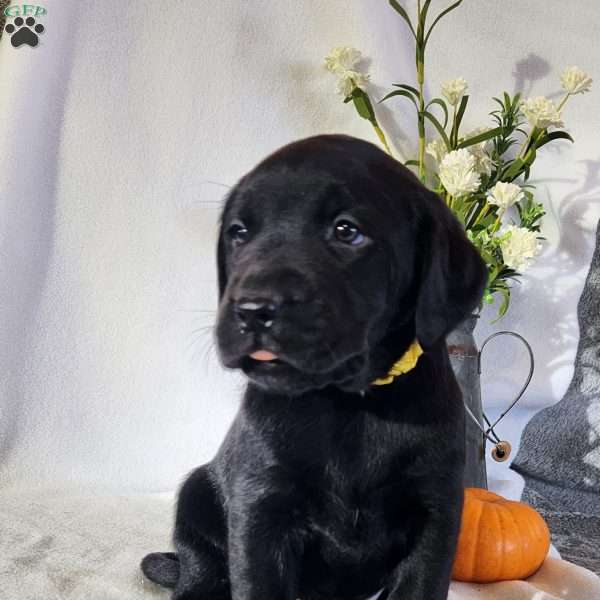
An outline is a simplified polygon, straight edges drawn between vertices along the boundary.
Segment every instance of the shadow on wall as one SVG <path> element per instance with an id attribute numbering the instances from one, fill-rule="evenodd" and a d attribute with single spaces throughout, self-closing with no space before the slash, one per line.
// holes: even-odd
<path id="1" fill-rule="evenodd" d="M 586 160 L 577 164 L 584 166 L 584 172 L 572 178 L 545 178 L 533 183 L 539 186 L 536 195 L 544 204 L 548 214 L 546 224 L 558 229 L 556 245 L 546 247 L 541 260 L 528 271 L 522 281 L 523 293 L 516 284 L 511 302 L 510 325 L 504 325 L 502 321 L 491 323 L 495 318 L 495 305 L 487 309 L 477 336 L 480 340 L 495 330 L 509 328 L 536 342 L 533 348 L 536 358 L 536 371 L 534 377 L 534 386 L 538 391 L 536 398 L 527 400 L 530 405 L 545 406 L 553 396 L 553 384 L 559 385 L 565 369 L 573 368 L 573 356 L 565 354 L 565 348 L 575 347 L 580 336 L 575 312 L 565 311 L 565 303 L 571 304 L 579 296 L 593 251 L 594 235 L 585 235 L 585 223 L 590 221 L 590 215 L 594 215 L 594 222 L 600 215 L 600 160 Z M 487 366 L 484 358 L 484 389 L 493 382 L 496 395 L 510 397 L 527 371 L 526 353 L 516 345 L 507 347 L 509 351 L 494 354 L 495 364 Z M 531 53 L 516 62 L 512 74 L 515 80 L 513 93 L 520 92 L 526 97 L 531 94 L 537 81 L 547 77 L 552 66 L 541 56 Z M 558 184 L 573 186 L 572 190 L 562 198 L 556 198 L 556 192 L 550 193 L 546 188 L 546 198 L 543 199 L 544 185 Z M 563 154 L 570 145 L 567 141 L 544 147 L 543 153 Z M 486 382 L 485 373 L 493 373 Z"/>
<path id="2" fill-rule="evenodd" d="M 36 163 L 36 181 L 30 181 L 15 189 L 14 194 L 6 199 L 5 214 L 15 215 L 14 220 L 3 241 L 6 245 L 5 264 L 17 274 L 14 287 L 10 292 L 6 305 L 8 339 L 0 340 L 8 346 L 5 355 L 9 357 L 6 381 L 7 408 L 4 412 L 0 432 L 0 470 L 7 461 L 24 424 L 22 416 L 27 410 L 22 383 L 29 377 L 30 333 L 36 322 L 38 310 L 53 252 L 56 203 L 56 189 L 62 124 L 62 110 L 54 117 L 54 107 L 61 107 L 65 104 L 73 58 L 72 45 L 75 35 L 76 20 L 71 18 L 70 36 L 64 39 L 61 55 L 50 61 L 49 67 L 54 74 L 45 92 L 48 96 L 47 110 L 53 117 L 46 119 L 48 125 L 38 151 L 32 151 L 28 137 L 16 147 L 11 159 L 19 164 Z M 12 117 L 12 121 L 17 124 L 31 121 L 29 116 L 36 113 L 38 105 L 36 95 L 23 95 Z M 35 240 L 35 244 L 23 246 L 26 239 Z M 0 6 L 9 4 L 0 0 Z"/>
<path id="3" fill-rule="evenodd" d="M 486 312 L 478 332 L 480 340 L 493 331 L 506 328 L 519 332 L 532 341 L 536 361 L 535 382 L 537 390 L 542 390 L 543 395 L 533 400 L 538 407 L 545 406 L 554 395 L 552 386 L 559 370 L 573 368 L 573 357 L 564 355 L 565 347 L 576 347 L 579 339 L 579 327 L 575 313 L 565 312 L 565 303 L 570 303 L 580 294 L 582 287 L 581 280 L 585 278 L 594 247 L 594 237 L 583 234 L 583 223 L 589 220 L 585 218 L 589 213 L 600 215 L 600 160 L 588 160 L 581 162 L 585 167 L 585 173 L 577 186 L 558 203 L 559 209 L 552 215 L 550 198 L 544 203 L 559 228 L 559 238 L 556 246 L 546 249 L 542 261 L 526 273 L 523 285 L 527 287 L 522 293 L 515 287 L 510 314 L 510 326 L 506 326 L 501 322 L 490 324 L 494 317 L 491 312 Z M 495 364 L 490 364 L 484 357 L 483 364 L 483 389 L 493 384 L 498 394 L 511 397 L 520 381 L 525 378 L 528 362 L 524 351 L 517 343 L 507 342 L 507 352 L 494 354 Z M 571 183 L 572 180 L 557 179 L 551 180 L 544 179 L 544 183 Z M 527 403 L 533 405 L 532 398 Z"/>
<path id="4" fill-rule="evenodd" d="M 536 81 L 541 80 L 549 74 L 551 69 L 550 65 L 545 59 L 531 52 L 528 56 L 516 62 L 512 75 L 515 79 L 515 83 L 513 93 L 521 92 L 522 96 L 526 97 L 530 95 Z"/>
<path id="5" fill-rule="evenodd" d="M 572 276 L 579 270 L 584 277 L 590 264 L 586 264 L 592 254 L 594 247 L 593 238 L 582 234 L 582 226 L 585 221 L 585 215 L 591 211 L 600 213 L 600 160 L 585 160 L 585 174 L 578 187 L 560 201 L 556 217 L 556 223 L 568 225 L 560 228 L 559 242 L 553 253 L 553 260 L 547 271 L 547 276 L 539 276 L 535 278 L 535 289 L 540 301 L 545 301 L 547 313 L 546 319 L 552 328 L 545 340 L 550 358 L 542 367 L 541 377 L 549 378 L 555 370 L 573 364 L 571 359 L 554 359 L 566 343 L 575 346 L 578 342 L 580 333 L 575 315 L 564 315 L 564 302 L 572 299 L 580 289 L 579 281 L 573 281 Z M 570 284 L 565 280 L 565 285 L 557 285 L 556 273 L 569 273 Z"/>

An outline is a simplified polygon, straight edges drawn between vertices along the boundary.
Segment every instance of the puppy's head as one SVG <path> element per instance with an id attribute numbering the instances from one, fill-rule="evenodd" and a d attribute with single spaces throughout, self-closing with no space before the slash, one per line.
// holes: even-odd
<path id="1" fill-rule="evenodd" d="M 376 354 L 397 331 L 417 338 L 425 350 L 437 343 L 478 305 L 487 275 L 484 264 L 457 221 L 438 196 L 427 190 L 406 168 L 373 145 L 344 135 L 323 135 L 292 143 L 268 157 L 234 187 L 223 210 L 218 248 L 218 267 L 220 299 L 217 333 L 219 351 L 225 367 L 240 368 L 257 386 L 291 395 L 330 385 L 355 392 L 364 389 L 374 378 L 383 374 Z"/>

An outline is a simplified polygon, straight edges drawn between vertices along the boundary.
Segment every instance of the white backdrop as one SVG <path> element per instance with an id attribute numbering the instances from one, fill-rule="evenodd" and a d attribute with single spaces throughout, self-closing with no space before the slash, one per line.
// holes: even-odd
<path id="1" fill-rule="evenodd" d="M 214 238 L 219 202 L 227 187 L 271 150 L 291 140 L 320 132 L 344 132 L 375 140 L 370 128 L 333 94 L 334 82 L 321 66 L 323 56 L 334 45 L 354 45 L 371 57 L 372 89 L 378 98 L 391 82 L 413 80 L 412 53 L 405 26 L 385 2 L 333 0 L 139 2 L 48 0 L 40 46 L 13 48 L 5 34 L 0 49 L 0 485 L 73 482 L 130 490 L 156 491 L 173 489 L 188 469 L 212 457 L 237 406 L 241 379 L 218 368 L 208 329 L 215 306 Z M 578 335 L 575 308 L 592 252 L 593 228 L 600 214 L 598 90 L 573 100 L 564 117 L 577 144 L 563 143 L 542 153 L 537 170 L 539 193 L 548 206 L 545 254 L 515 294 L 510 316 L 490 327 L 493 312 L 483 316 L 478 338 L 501 327 L 514 329 L 531 339 L 539 367 L 526 401 L 533 408 L 558 401 L 569 381 Z M 528 94 L 558 93 L 561 68 L 576 63 L 598 80 L 600 57 L 596 29 L 600 11 L 595 0 L 579 0 L 576 8 L 557 0 L 507 0 L 500 2 L 467 0 L 437 31 L 429 49 L 428 81 L 433 92 L 442 80 L 462 74 L 470 82 L 473 106 L 465 125 L 477 126 L 492 107 L 489 97 L 519 86 Z M 511 342 L 499 342 L 486 359 L 486 405 L 497 406 L 517 387 L 525 371 L 524 356 Z M 399 101 L 382 111 L 382 120 L 389 125 L 392 109 L 399 125 L 390 129 L 396 148 L 411 149 L 413 114 Z"/>

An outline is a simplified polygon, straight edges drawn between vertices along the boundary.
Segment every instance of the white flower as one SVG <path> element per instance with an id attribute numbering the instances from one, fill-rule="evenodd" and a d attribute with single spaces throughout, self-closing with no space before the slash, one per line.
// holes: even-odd
<path id="1" fill-rule="evenodd" d="M 357 70 L 357 65 L 362 59 L 362 55 L 360 51 L 351 47 L 336 47 L 331 50 L 329 54 L 325 58 L 325 67 L 332 73 L 338 77 L 337 86 L 338 92 L 345 97 L 349 96 L 355 87 L 364 88 L 369 79 L 369 74 Z"/>
<path id="2" fill-rule="evenodd" d="M 440 179 L 444 187 L 452 196 L 459 197 L 477 191 L 481 183 L 479 174 L 475 171 L 475 160 L 472 154 L 465 149 L 461 149 L 450 152 L 446 155 L 440 164 L 439 171 Z"/>
<path id="3" fill-rule="evenodd" d="M 468 151 L 471 153 L 475 160 L 475 169 L 478 173 L 483 174 L 489 177 L 492 170 L 492 161 L 487 151 L 489 140 L 488 140 L 467 147 Z M 465 139 L 469 139 L 488 131 L 488 129 L 482 127 L 469 132 L 465 137 Z"/>
<path id="4" fill-rule="evenodd" d="M 561 115 L 552 101 L 542 96 L 531 98 L 524 100 L 521 104 L 521 110 L 530 123 L 532 127 L 537 127 L 543 129 L 552 126 L 563 126 Z"/>
<path id="5" fill-rule="evenodd" d="M 524 194 L 520 186 L 512 183 L 498 182 L 490 189 L 488 197 L 487 196 L 488 203 L 499 207 L 503 212 L 524 198 Z"/>
<path id="6" fill-rule="evenodd" d="M 439 164 L 444 158 L 448 154 L 448 150 L 446 145 L 443 139 L 439 138 L 429 143 L 426 147 L 426 153 L 433 157 L 435 161 Z"/>
<path id="7" fill-rule="evenodd" d="M 592 82 L 593 81 L 589 75 L 579 68 L 575 66 L 568 68 L 562 73 L 560 77 L 563 89 L 568 93 L 573 95 L 590 91 Z"/>
<path id="8" fill-rule="evenodd" d="M 451 106 L 457 105 L 468 89 L 468 83 L 464 78 L 460 77 L 455 79 L 446 81 L 442 85 L 441 90 L 442 94 L 447 100 Z"/>
<path id="9" fill-rule="evenodd" d="M 369 79 L 368 75 L 357 71 L 352 71 L 348 70 L 339 75 L 337 86 L 338 93 L 347 98 L 351 94 L 353 89 L 356 87 L 363 89 Z"/>
<path id="10" fill-rule="evenodd" d="M 325 58 L 325 67 L 331 72 L 337 74 L 347 71 L 355 70 L 356 65 L 361 61 L 362 55 L 360 51 L 352 47 L 345 46 L 343 47 L 334 47 Z"/>
<path id="11" fill-rule="evenodd" d="M 510 233 L 508 237 L 500 243 L 504 262 L 508 267 L 522 272 L 539 253 L 541 249 L 541 246 L 537 239 L 537 234 L 525 228 L 517 227 L 513 225 L 508 225 L 499 233 L 503 234 Z"/>

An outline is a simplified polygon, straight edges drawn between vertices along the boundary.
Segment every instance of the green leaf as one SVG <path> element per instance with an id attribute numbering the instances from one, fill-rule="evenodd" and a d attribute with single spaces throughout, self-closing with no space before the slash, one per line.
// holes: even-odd
<path id="1" fill-rule="evenodd" d="M 574 143 L 574 141 L 570 134 L 564 131 L 554 131 L 548 133 L 536 144 L 536 148 L 540 148 L 550 142 L 557 139 L 566 139 Z"/>
<path id="2" fill-rule="evenodd" d="M 381 99 L 378 103 L 382 103 L 392 97 L 400 96 L 410 99 L 418 112 L 419 109 L 417 103 L 413 96 L 408 92 L 404 90 L 396 90 L 391 92 Z"/>
<path id="3" fill-rule="evenodd" d="M 502 127 L 498 127 L 482 133 L 467 139 L 458 144 L 459 149 L 468 147 L 482 142 L 493 138 L 501 134 L 503 130 Z"/>
<path id="4" fill-rule="evenodd" d="M 422 32 L 426 31 L 425 30 L 427 16 L 428 12 L 431 2 L 431 0 L 426 0 L 419 16 L 419 26 Z"/>
<path id="5" fill-rule="evenodd" d="M 447 14 L 456 8 L 461 4 L 463 0 L 459 0 L 453 4 L 439 14 L 433 22 L 428 31 L 424 41 L 425 45 L 426 45 L 431 34 L 434 28 L 439 21 Z"/>
<path id="6" fill-rule="evenodd" d="M 418 160 L 411 159 L 404 162 L 405 167 L 406 166 L 419 166 L 419 164 L 420 164 Z"/>
<path id="7" fill-rule="evenodd" d="M 418 89 L 412 86 L 405 84 L 393 84 L 392 83 L 393 87 L 398 87 L 406 90 L 413 93 L 417 98 L 420 98 L 420 93 Z"/>
<path id="8" fill-rule="evenodd" d="M 439 98 L 434 98 L 427 104 L 426 108 L 427 108 L 432 104 L 436 104 L 442 107 L 444 114 L 444 126 L 443 124 L 444 129 L 445 129 L 448 123 L 449 116 L 448 111 L 446 104 L 443 99 Z"/>
<path id="9" fill-rule="evenodd" d="M 389 3 L 394 10 L 396 10 L 407 23 L 413 35 L 416 40 L 416 34 L 409 16 L 405 9 L 401 6 L 397 0 L 389 0 Z"/>
<path id="10" fill-rule="evenodd" d="M 500 178 L 503 181 L 511 182 L 519 176 L 520 172 L 527 166 L 524 160 L 520 158 L 516 158 L 515 160 L 511 162 Z"/>
<path id="11" fill-rule="evenodd" d="M 504 105 L 501 100 L 496 97 L 493 97 L 492 100 L 499 104 L 502 110 L 503 108 L 504 110 Z"/>
<path id="12" fill-rule="evenodd" d="M 492 322 L 495 323 L 503 317 L 506 313 L 508 309 L 510 300 L 510 290 L 508 287 L 504 287 L 497 290 L 503 297 L 503 300 L 499 308 L 498 318 Z"/>
<path id="13" fill-rule="evenodd" d="M 367 94 L 360 87 L 355 87 L 352 92 L 352 99 L 359 115 L 373 124 L 377 123 L 374 110 L 371 102 Z"/>
<path id="14" fill-rule="evenodd" d="M 536 147 L 530 147 L 530 148 L 525 157 L 525 161 L 526 169 L 528 170 L 536 159 L 537 153 Z"/>
<path id="15" fill-rule="evenodd" d="M 458 133 L 467 105 L 469 98 L 468 94 L 462 97 L 456 117 L 456 126 L 455 124 L 456 132 Z"/>
<path id="16" fill-rule="evenodd" d="M 444 141 L 448 150 L 450 151 L 451 147 L 449 139 L 444 129 L 440 123 L 435 116 L 428 111 L 424 111 L 423 116 L 429 120 L 430 120 L 437 130 L 440 136 Z"/>

